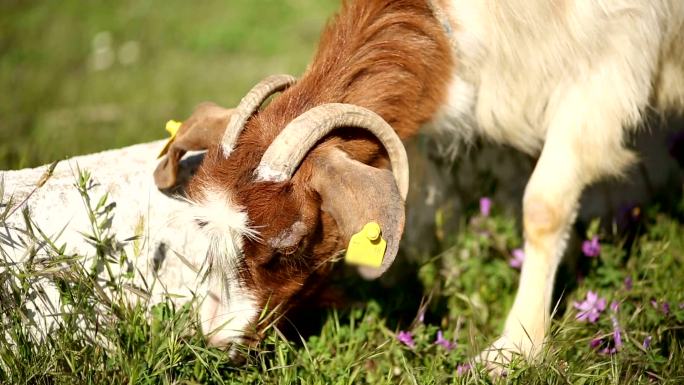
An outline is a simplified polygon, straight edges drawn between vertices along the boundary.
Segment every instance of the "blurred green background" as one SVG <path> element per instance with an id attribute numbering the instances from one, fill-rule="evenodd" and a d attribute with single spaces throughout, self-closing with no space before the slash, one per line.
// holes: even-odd
<path id="1" fill-rule="evenodd" d="M 36 166 L 60 158 L 138 143 L 164 137 L 163 125 L 167 119 L 184 119 L 200 101 L 210 100 L 226 106 L 235 105 L 252 84 L 265 75 L 283 72 L 300 74 L 312 56 L 320 33 L 326 21 L 339 6 L 339 0 L 202 0 L 192 1 L 170 0 L 125 0 L 113 2 L 74 0 L 0 0 L 0 170 Z"/>

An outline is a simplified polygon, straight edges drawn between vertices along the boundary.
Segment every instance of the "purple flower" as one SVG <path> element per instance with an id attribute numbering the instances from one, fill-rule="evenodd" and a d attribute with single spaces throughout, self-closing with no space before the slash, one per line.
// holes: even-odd
<path id="1" fill-rule="evenodd" d="M 617 353 L 621 349 L 623 345 L 622 336 L 622 332 L 618 323 L 618 321 L 615 315 L 611 315 L 611 319 L 613 327 L 613 334 L 612 332 L 613 341 L 603 339 L 599 337 L 594 338 L 590 342 L 590 347 L 593 349 L 601 349 L 597 351 L 601 354 L 609 354 L 611 355 Z"/>
<path id="2" fill-rule="evenodd" d="M 441 345 L 445 350 L 450 351 L 456 347 L 457 343 L 456 342 L 452 342 L 444 338 L 441 330 L 438 330 L 436 339 L 435 344 Z"/>
<path id="3" fill-rule="evenodd" d="M 523 249 L 521 248 L 517 248 L 511 251 L 512 258 L 509 261 L 509 265 L 514 268 L 519 269 L 522 267 L 523 262 L 525 258 L 525 254 Z"/>
<path id="4" fill-rule="evenodd" d="M 670 307 L 669 302 L 664 302 L 662 305 L 662 310 L 665 315 L 669 315 L 670 311 Z"/>
<path id="5" fill-rule="evenodd" d="M 480 208 L 480 212 L 482 216 L 486 217 L 490 215 L 492 205 L 492 201 L 490 198 L 486 197 L 482 197 L 479 202 Z"/>
<path id="6" fill-rule="evenodd" d="M 590 343 L 590 347 L 593 349 L 599 349 L 598 352 L 600 354 L 613 354 L 617 352 L 615 345 L 611 345 L 609 341 L 605 341 L 601 338 L 597 337 L 597 338 L 592 339 Z"/>
<path id="7" fill-rule="evenodd" d="M 611 355 L 616 353 L 617 351 L 618 350 L 614 347 L 607 346 L 601 350 L 600 353 L 602 354 Z"/>
<path id="8" fill-rule="evenodd" d="M 644 349 L 649 349 L 651 345 L 652 339 L 652 335 L 651 337 L 650 335 L 646 337 L 643 342 L 642 345 Z"/>
<path id="9" fill-rule="evenodd" d="M 626 290 L 631 290 L 633 286 L 633 281 L 631 277 L 626 277 L 624 281 L 624 285 Z"/>
<path id="10" fill-rule="evenodd" d="M 616 350 L 620 350 L 623 344 L 621 336 L 621 331 L 619 328 L 615 328 L 617 329 L 614 329 L 613 336 Z"/>
<path id="11" fill-rule="evenodd" d="M 585 300 L 581 302 L 574 302 L 574 307 L 580 311 L 578 313 L 575 318 L 579 321 L 587 321 L 591 323 L 595 323 L 599 317 L 600 314 L 605 310 L 606 306 L 606 302 L 605 298 L 599 298 L 598 294 L 592 291 L 589 291 Z"/>
<path id="12" fill-rule="evenodd" d="M 612 301 L 610 305 L 610 310 L 616 313 L 618 313 L 617 312 L 619 308 L 619 303 L 616 301 Z"/>
<path id="13" fill-rule="evenodd" d="M 457 375 L 460 376 L 471 369 L 471 365 L 469 363 L 465 363 L 463 364 L 459 364 L 457 367 Z"/>
<path id="14" fill-rule="evenodd" d="M 598 236 L 594 236 L 591 240 L 585 240 L 582 245 L 582 251 L 586 257 L 597 257 L 600 253 L 601 248 L 599 243 Z"/>
<path id="15" fill-rule="evenodd" d="M 665 315 L 669 315 L 671 310 L 669 302 L 665 301 L 664 301 L 661 306 L 661 310 Z M 650 303 L 655 310 L 659 309 L 659 305 L 658 307 L 659 302 L 653 299 L 649 301 L 651 302 Z M 683 308 L 680 303 L 680 309 Z"/>
<path id="16" fill-rule="evenodd" d="M 424 323 L 425 312 L 423 311 L 422 311 L 419 313 L 418 320 L 420 323 Z"/>
<path id="17" fill-rule="evenodd" d="M 415 348 L 415 343 L 413 339 L 412 334 L 410 331 L 399 331 L 399 332 L 396 337 L 398 341 L 402 342 L 403 343 L 411 348 Z"/>
<path id="18" fill-rule="evenodd" d="M 621 336 L 621 332 L 619 324 L 616 317 L 614 315 L 610 317 L 612 322 L 613 328 L 613 332 L 614 346 L 616 351 L 621 349 L 623 344 Z"/>
<path id="19" fill-rule="evenodd" d="M 684 309 L 684 303 L 681 303 L 678 305 L 679 309 Z"/>

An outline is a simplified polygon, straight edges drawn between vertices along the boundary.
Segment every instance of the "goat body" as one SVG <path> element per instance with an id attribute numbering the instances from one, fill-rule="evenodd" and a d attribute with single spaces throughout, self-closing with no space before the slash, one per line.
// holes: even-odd
<path id="1" fill-rule="evenodd" d="M 548 324 L 554 276 L 559 262 L 564 252 L 570 228 L 575 218 L 581 193 L 585 186 L 599 179 L 622 174 L 636 158 L 624 145 L 627 134 L 640 126 L 644 114 L 651 108 L 661 112 L 684 107 L 684 3 L 676 0 L 643 1 L 629 0 L 607 2 L 553 1 L 453 1 L 443 4 L 454 26 L 453 38 L 457 64 L 451 81 L 448 101 L 437 114 L 436 125 L 466 139 L 477 133 L 540 157 L 525 191 L 523 213 L 526 258 L 516 299 L 507 319 L 502 337 L 494 343 L 494 349 L 483 354 L 488 361 L 507 360 L 511 354 L 498 355 L 500 351 L 517 351 L 532 356 L 540 350 Z"/>
<path id="2" fill-rule="evenodd" d="M 287 306 L 328 274 L 330 257 L 346 247 L 350 234 L 335 215 L 341 203 L 330 198 L 329 186 L 337 183 L 354 192 L 345 170 L 362 164 L 378 168 L 387 167 L 386 155 L 377 140 L 353 126 L 339 130 L 314 147 L 291 179 L 285 182 L 255 182 L 254 173 L 264 152 L 288 123 L 311 108 L 326 103 L 348 103 L 370 109 L 387 121 L 403 139 L 412 135 L 427 122 L 465 142 L 477 133 L 540 157 L 524 196 L 525 260 L 519 290 L 501 338 L 494 343 L 494 348 L 534 355 L 541 346 L 547 325 L 554 277 L 584 187 L 601 178 L 622 173 L 635 157 L 624 146 L 625 134 L 638 126 L 646 109 L 681 108 L 684 104 L 684 2 L 673 0 L 624 0 L 609 2 L 518 0 L 508 2 L 440 0 L 361 0 L 345 2 L 340 12 L 324 31 L 315 58 L 301 79 L 248 121 L 229 157 L 225 157 L 217 144 L 210 147 L 204 162 L 189 186 L 189 198 L 196 204 L 197 233 L 213 239 L 208 258 L 219 264 L 225 289 L 213 288 L 217 295 L 202 308 L 203 317 L 211 318 L 209 329 L 217 329 L 212 342 L 222 345 L 244 331 L 246 325 L 253 324 L 264 306 Z M 366 206 L 361 194 L 351 194 L 347 209 L 363 215 Z M 242 329 L 226 331 L 218 326 L 227 323 Z M 485 352 L 484 359 L 495 361 L 494 353 Z M 225 304 L 242 303 L 237 312 Z M 288 238 L 287 247 L 273 246 Z"/>
<path id="3" fill-rule="evenodd" d="M 191 301 L 194 293 L 204 288 L 196 271 L 201 270 L 207 246 L 203 239 L 197 237 L 176 216 L 187 203 L 168 196 L 159 191 L 150 175 L 156 164 L 155 153 L 164 145 L 164 141 L 156 141 L 115 150 L 75 157 L 58 163 L 42 187 L 37 187 L 38 181 L 45 181 L 46 167 L 13 171 L 0 171 L 0 185 L 4 184 L 6 194 L 0 197 L 0 205 L 9 204 L 12 208 L 8 217 L 0 219 L 0 248 L 3 264 L 0 274 L 19 284 L 19 277 L 34 276 L 20 304 L 28 309 L 26 327 L 40 342 L 60 324 L 60 316 L 55 316 L 71 308 L 56 283 L 62 279 L 49 272 L 68 274 L 100 272 L 92 282 L 101 286 L 96 292 L 117 300 L 119 292 L 132 303 L 158 303 L 170 299 L 179 304 Z M 75 185 L 82 173 L 92 173 L 87 186 L 87 201 Z M 199 161 L 198 154 L 184 160 L 183 174 L 189 174 Z M 79 321 L 79 327 L 88 328 L 87 334 L 97 340 L 97 325 Z M 99 312 L 109 312 L 105 300 L 94 305 Z M 113 292 L 111 280 L 126 286 Z M 106 250 L 107 262 L 99 255 L 103 246 Z M 195 260 L 185 260 L 179 256 L 201 256 Z M 4 293 L 13 293 L 9 288 L 3 287 Z M 0 317 L 10 316 L 10 312 L 5 312 Z M 28 210 L 28 215 L 22 215 L 23 209 Z M 99 235 L 101 243 L 95 240 Z"/>

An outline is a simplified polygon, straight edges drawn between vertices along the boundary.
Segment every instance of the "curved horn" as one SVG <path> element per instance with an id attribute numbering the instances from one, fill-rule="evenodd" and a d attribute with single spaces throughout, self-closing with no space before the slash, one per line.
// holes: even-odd
<path id="1" fill-rule="evenodd" d="M 241 100 L 238 106 L 228 122 L 221 141 L 224 157 L 228 157 L 236 145 L 237 140 L 247 121 L 258 109 L 265 100 L 274 93 L 285 90 L 296 82 L 296 78 L 290 75 L 281 74 L 283 75 L 272 75 L 265 78 L 251 89 Z"/>
<path id="2" fill-rule="evenodd" d="M 369 131 L 378 138 L 387 151 L 391 162 L 393 174 L 402 197 L 405 201 L 408 192 L 409 174 L 407 155 L 404 146 L 396 133 L 391 126 L 373 111 L 355 105 L 335 103 L 331 103 L 318 106 L 304 113 L 289 123 L 275 139 L 264 154 L 256 171 L 258 180 L 275 182 L 289 180 L 306 155 L 319 141 L 333 130 L 340 127 L 354 127 L 363 128 Z"/>

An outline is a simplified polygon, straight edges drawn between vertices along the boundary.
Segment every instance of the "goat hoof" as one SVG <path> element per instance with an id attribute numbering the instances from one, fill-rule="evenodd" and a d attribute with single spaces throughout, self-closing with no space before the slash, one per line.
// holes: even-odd
<path id="1" fill-rule="evenodd" d="M 533 348 L 538 345 L 530 343 L 515 343 L 508 337 L 503 336 L 499 338 L 487 348 L 482 351 L 476 360 L 484 365 L 490 375 L 494 377 L 505 377 L 510 369 L 515 366 L 515 363 L 521 360 L 529 361 L 533 359 L 537 356 L 537 349 Z"/>

